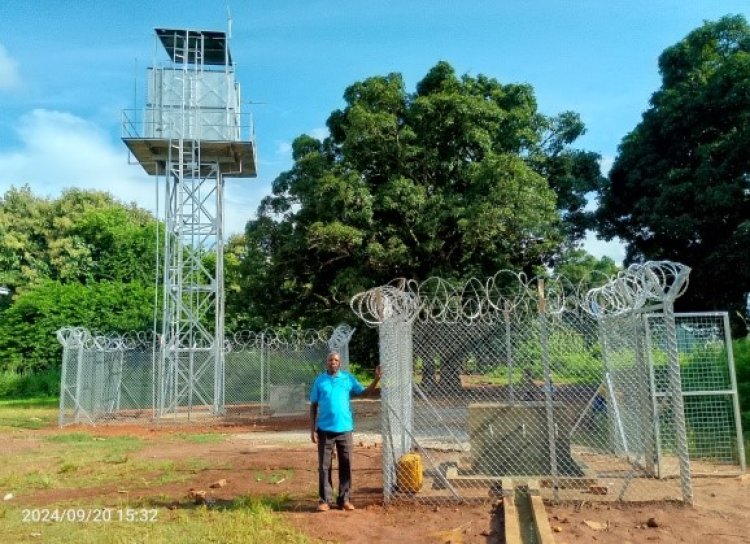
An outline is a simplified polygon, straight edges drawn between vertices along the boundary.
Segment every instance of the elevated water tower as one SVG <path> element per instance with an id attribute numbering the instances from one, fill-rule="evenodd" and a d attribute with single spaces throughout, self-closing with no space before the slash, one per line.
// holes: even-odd
<path id="1" fill-rule="evenodd" d="M 224 350 L 223 194 L 225 177 L 256 177 L 256 150 L 250 117 L 240 111 L 240 92 L 226 32 L 157 28 L 155 32 L 156 50 L 162 45 L 167 59 L 148 68 L 145 106 L 140 110 L 123 111 L 123 140 L 133 157 L 159 184 L 163 179 L 163 218 L 165 229 L 161 251 L 163 290 L 161 324 L 161 342 L 156 359 L 155 416 L 185 412 L 190 416 L 194 408 L 205 407 L 217 414 L 224 411 Z"/>

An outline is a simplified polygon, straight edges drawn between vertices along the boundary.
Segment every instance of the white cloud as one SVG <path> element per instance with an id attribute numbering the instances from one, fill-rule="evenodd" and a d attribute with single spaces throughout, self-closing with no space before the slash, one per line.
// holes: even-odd
<path id="1" fill-rule="evenodd" d="M 257 217 L 257 209 L 263 197 L 270 194 L 271 190 L 268 184 L 252 178 L 230 178 L 225 185 L 225 203 L 224 228 L 225 236 L 244 233 L 247 222 Z"/>
<path id="2" fill-rule="evenodd" d="M 0 43 L 0 90 L 8 90 L 16 88 L 20 85 L 21 79 L 18 70 L 17 62 L 12 58 L 10 56 L 4 46 Z"/>
<path id="3" fill-rule="evenodd" d="M 65 188 L 74 187 L 107 191 L 123 202 L 134 202 L 146 209 L 155 210 L 155 192 L 154 181 L 137 165 L 128 164 L 127 151 L 124 145 L 116 146 L 112 144 L 106 133 L 94 124 L 66 112 L 37 109 L 21 117 L 16 128 L 20 145 L 14 150 L 0 152 L 0 191 L 4 192 L 12 186 L 29 185 L 36 195 L 56 198 Z"/>
<path id="4" fill-rule="evenodd" d="M 619 238 L 615 238 L 611 241 L 606 241 L 598 239 L 593 231 L 587 231 L 586 237 L 583 243 L 583 249 L 598 259 L 604 256 L 612 258 L 618 265 L 622 265 L 626 253 L 625 245 Z"/>
<path id="5" fill-rule="evenodd" d="M 309 133 L 309 135 L 318 140 L 322 141 L 329 136 L 329 132 L 327 127 L 320 127 L 312 129 Z"/>
<path id="6" fill-rule="evenodd" d="M 134 202 L 142 208 L 155 212 L 157 195 L 156 178 L 148 175 L 138 164 L 128 164 L 127 149 L 123 143 L 113 144 L 106 133 L 97 125 L 65 112 L 37 109 L 23 116 L 15 127 L 20 145 L 13 151 L 0 151 L 0 195 L 13 186 L 29 185 L 35 195 L 54 198 L 60 195 L 63 189 L 72 187 L 106 191 L 125 203 Z M 226 235 L 244 232 L 245 222 L 254 217 L 260 200 L 270 191 L 269 187 L 255 179 L 226 179 L 224 220 Z M 158 191 L 160 206 L 159 215 L 163 216 L 163 179 L 159 179 Z"/>
<path id="7" fill-rule="evenodd" d="M 601 157 L 600 162 L 599 160 L 602 175 L 608 176 L 611 169 L 614 163 L 615 157 L 606 155 Z"/>
<path id="8" fill-rule="evenodd" d="M 291 143 L 286 141 L 282 141 L 277 143 L 276 150 L 277 155 L 287 156 L 291 157 L 292 147 Z"/>
<path id="9" fill-rule="evenodd" d="M 292 148 L 292 143 L 288 141 L 278 141 L 276 144 L 276 155 L 291 158 Z M 318 140 L 322 141 L 330 135 L 327 127 L 318 127 L 306 132 L 306 134 Z"/>

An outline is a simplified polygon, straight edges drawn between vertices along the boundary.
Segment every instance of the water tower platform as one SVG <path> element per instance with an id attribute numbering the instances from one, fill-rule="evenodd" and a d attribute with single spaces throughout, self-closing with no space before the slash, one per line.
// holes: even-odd
<path id="1" fill-rule="evenodd" d="M 257 177 L 255 141 L 234 141 L 200 140 L 200 150 L 202 161 L 218 163 L 223 177 Z M 159 138 L 132 138 L 124 137 L 123 140 L 135 159 L 140 163 L 148 174 L 154 176 L 164 174 L 165 165 L 169 159 L 170 147 L 175 144 L 175 140 Z M 185 145 L 194 140 L 185 140 Z"/>

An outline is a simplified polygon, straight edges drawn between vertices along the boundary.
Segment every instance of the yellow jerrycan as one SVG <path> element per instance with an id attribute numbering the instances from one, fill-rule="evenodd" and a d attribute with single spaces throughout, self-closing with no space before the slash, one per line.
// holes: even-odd
<path id="1" fill-rule="evenodd" d="M 408 453 L 401 456 L 397 462 L 396 473 L 396 482 L 399 492 L 416 493 L 421 490 L 423 483 L 423 473 L 422 460 L 419 454 L 415 453 Z"/>

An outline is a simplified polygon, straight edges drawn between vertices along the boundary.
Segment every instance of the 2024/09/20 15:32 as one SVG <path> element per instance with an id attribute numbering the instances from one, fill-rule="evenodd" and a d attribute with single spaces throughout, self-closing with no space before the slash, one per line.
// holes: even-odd
<path id="1" fill-rule="evenodd" d="M 22 509 L 22 522 L 28 523 L 70 522 L 85 523 L 132 522 L 148 523 L 157 521 L 158 510 L 154 508 L 149 509 L 143 508 L 96 508 L 92 509 L 78 508 L 50 509 L 44 508 Z"/>

